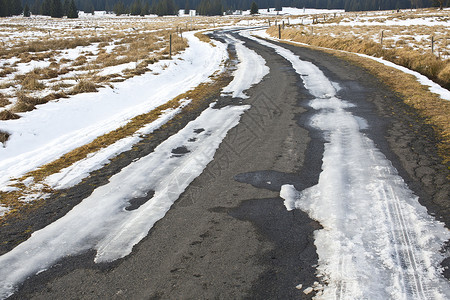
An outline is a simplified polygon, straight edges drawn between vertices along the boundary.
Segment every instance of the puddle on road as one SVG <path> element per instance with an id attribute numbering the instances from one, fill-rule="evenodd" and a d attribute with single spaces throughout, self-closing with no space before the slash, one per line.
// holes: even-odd
<path id="1" fill-rule="evenodd" d="M 239 207 L 228 211 L 229 215 L 237 219 L 250 222 L 255 225 L 259 233 L 273 244 L 273 249 L 259 254 L 259 260 L 261 264 L 267 267 L 266 271 L 260 275 L 259 279 L 251 289 L 251 298 L 264 299 L 288 299 L 301 298 L 305 296 L 304 292 L 295 288 L 300 282 L 304 287 L 311 286 L 316 280 L 314 267 L 318 262 L 313 235 L 314 230 L 321 228 L 320 224 L 309 218 L 307 214 L 299 210 L 287 211 L 281 198 L 270 198 L 266 199 L 255 199 L 243 201 Z"/>
<path id="2" fill-rule="evenodd" d="M 144 204 L 154 196 L 155 192 L 151 190 L 152 191 L 148 191 L 146 195 L 143 197 L 134 198 L 129 200 L 129 205 L 125 207 L 125 210 L 130 211 L 138 209 L 138 208 Z"/>
<path id="3" fill-rule="evenodd" d="M 273 191 L 279 192 L 282 185 L 287 184 L 291 184 L 298 188 L 303 189 L 303 186 L 300 182 L 302 181 L 298 175 L 268 170 L 270 171 L 259 171 L 244 173 L 239 174 L 233 177 L 235 180 L 242 183 L 246 183 L 258 188 L 261 188 Z"/>
<path id="4" fill-rule="evenodd" d="M 190 152 L 185 146 L 182 146 L 175 148 L 171 150 L 172 156 L 170 157 L 180 157 Z"/>

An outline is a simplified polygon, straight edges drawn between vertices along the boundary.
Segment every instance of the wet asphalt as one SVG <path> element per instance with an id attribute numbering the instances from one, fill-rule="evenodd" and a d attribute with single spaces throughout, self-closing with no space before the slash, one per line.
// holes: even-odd
<path id="1" fill-rule="evenodd" d="M 289 182 L 299 190 L 318 184 L 324 140 L 321 134 L 307 124 L 312 113 L 307 104 L 312 98 L 290 64 L 272 50 L 241 37 L 246 46 L 254 50 L 265 59 L 271 73 L 246 93 L 251 97 L 245 100 L 217 96 L 218 106 L 250 104 L 251 108 L 243 116 L 239 125 L 231 129 L 216 153 L 214 159 L 199 177 L 195 179 L 163 219 L 157 222 L 146 238 L 134 247 L 132 254 L 111 264 L 93 264 L 93 251 L 74 257 L 68 258 L 49 270 L 26 281 L 11 299 L 263 299 L 310 299 L 315 293 L 304 294 L 302 290 L 314 284 L 317 259 L 312 232 L 322 226 L 299 210 L 287 212 L 279 195 L 280 186 Z M 379 80 L 358 66 L 325 53 L 287 45 L 283 45 L 304 60 L 311 61 L 321 69 L 327 77 L 341 86 L 339 97 L 355 104 L 352 113 L 367 120 L 369 127 L 366 133 L 393 164 L 407 183 L 434 216 L 449 225 L 447 168 L 441 164 L 436 151 L 436 140 L 430 127 Z M 102 180 L 93 177 L 70 191 L 74 202 L 80 201 L 96 187 L 107 181 L 108 166 L 98 172 Z M 124 154 L 118 159 L 123 167 L 136 158 Z M 145 198 L 129 204 L 130 211 L 145 202 Z M 62 215 L 56 207 L 41 216 L 48 214 Z M 173 153 L 184 156 L 185 150 L 176 148 Z M 153 149 L 149 146 L 145 150 L 135 156 L 145 155 Z M 193 116 L 186 116 L 185 124 Z M 295 288 L 302 283 L 302 289 Z"/>

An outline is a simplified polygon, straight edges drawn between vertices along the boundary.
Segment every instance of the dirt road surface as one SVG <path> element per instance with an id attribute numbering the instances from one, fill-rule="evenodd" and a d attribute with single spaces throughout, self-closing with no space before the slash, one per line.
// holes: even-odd
<path id="1" fill-rule="evenodd" d="M 247 92 L 249 99 L 233 99 L 229 97 L 218 97 L 218 105 L 235 105 L 250 104 L 251 108 L 243 115 L 239 124 L 230 131 L 215 154 L 214 159 L 199 177 L 195 179 L 164 217 L 156 223 L 146 238 L 136 245 L 129 256 L 109 264 L 97 264 L 93 262 L 94 251 L 66 259 L 49 270 L 29 279 L 11 299 L 237 299 L 241 298 L 264 299 L 310 299 L 315 293 L 305 294 L 303 288 L 313 285 L 318 257 L 314 246 L 313 231 L 322 227 L 300 210 L 287 211 L 279 194 L 281 185 L 289 183 L 301 189 L 317 184 L 323 151 L 323 137 L 306 123 L 312 113 L 306 104 L 312 98 L 289 62 L 267 47 L 235 35 L 245 41 L 245 46 L 255 51 L 265 59 L 270 72 L 262 81 Z M 432 130 L 385 85 L 360 67 L 325 53 L 304 48 L 283 45 L 304 60 L 313 62 L 332 80 L 342 86 L 339 94 L 357 105 L 351 112 L 368 120 L 370 130 L 369 135 L 432 214 L 449 225 L 447 169 L 441 165 L 435 149 L 435 140 Z M 93 190 L 87 186 L 99 186 L 107 180 L 110 167 L 96 172 L 104 177 L 93 176 L 85 183 L 70 190 L 65 197 L 76 204 Z M 119 166 L 131 160 L 122 156 L 123 162 L 112 162 Z M 47 215 L 58 214 L 47 210 Z M 301 282 L 303 289 L 295 288 Z"/>

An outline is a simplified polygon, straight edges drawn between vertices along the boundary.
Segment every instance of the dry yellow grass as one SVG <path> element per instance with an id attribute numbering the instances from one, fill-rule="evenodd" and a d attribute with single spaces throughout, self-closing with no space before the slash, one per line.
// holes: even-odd
<path id="1" fill-rule="evenodd" d="M 0 77 L 5 77 L 5 76 L 13 73 L 17 71 L 17 69 L 15 68 L 10 67 L 6 66 L 7 67 L 3 67 L 0 71 Z"/>
<path id="2" fill-rule="evenodd" d="M 209 36 L 206 35 L 202 32 L 198 32 L 194 34 L 199 40 L 209 44 L 215 47 L 215 46 L 214 42 L 213 44 Z"/>
<path id="3" fill-rule="evenodd" d="M 1 92 L 0 95 L 0 107 L 4 107 L 9 104 L 10 104 L 10 102 Z"/>
<path id="4" fill-rule="evenodd" d="M 440 76 L 438 75 L 450 66 L 450 60 L 442 60 L 429 52 L 423 53 L 408 48 L 388 49 L 380 44 L 368 39 L 345 37 L 334 37 L 327 35 L 311 34 L 307 27 L 301 28 L 286 28 L 281 31 L 281 38 L 293 41 L 304 43 L 310 45 L 352 52 L 360 53 L 372 56 L 383 57 L 383 58 L 416 71 L 426 76 L 447 88 L 450 88 L 450 79 L 445 75 L 447 71 Z M 266 30 L 271 36 L 278 37 L 278 28 L 274 26 Z"/>
<path id="5" fill-rule="evenodd" d="M 446 82 L 450 82 L 450 63 L 448 64 L 447 64 L 445 68 L 444 68 L 438 73 L 438 77 L 441 81 Z"/>
<path id="6" fill-rule="evenodd" d="M 8 59 L 16 56 L 22 59 L 28 59 L 25 57 L 30 57 L 32 53 L 44 52 L 51 51 L 68 49 L 72 49 L 81 46 L 87 46 L 93 43 L 101 42 L 110 41 L 112 37 L 106 35 L 102 37 L 79 37 L 67 39 L 55 39 L 47 37 L 41 40 L 36 40 L 28 42 L 22 41 L 13 46 L 14 47 L 0 49 L 0 58 Z M 34 56 L 38 59 L 47 58 L 50 56 L 44 57 L 47 55 L 52 55 L 50 54 L 43 54 L 45 56 Z"/>
<path id="7" fill-rule="evenodd" d="M 79 94 L 80 93 L 97 92 L 97 88 L 96 84 L 92 81 L 88 79 L 81 79 L 72 89 L 70 92 L 71 95 Z"/>
<path id="8" fill-rule="evenodd" d="M 0 143 L 3 143 L 7 141 L 9 137 L 9 134 L 6 132 L 4 132 L 0 130 Z M 0 114 L 1 116 L 1 111 Z"/>
<path id="9" fill-rule="evenodd" d="M 0 120 L 8 120 L 15 119 L 19 118 L 19 116 L 15 114 L 8 110 L 3 110 L 1 111 L 0 112 Z"/>
<path id="10" fill-rule="evenodd" d="M 11 110 L 12 113 L 25 112 L 30 111 L 34 109 L 36 105 L 45 103 L 46 101 L 40 98 L 35 97 L 27 95 L 23 90 L 20 90 L 16 92 L 17 101 L 16 102 Z"/>
<path id="11" fill-rule="evenodd" d="M 45 88 L 45 84 L 44 84 L 39 80 L 40 76 L 34 72 L 30 72 L 24 75 L 18 75 L 15 77 L 22 89 L 29 90 L 41 90 Z"/>

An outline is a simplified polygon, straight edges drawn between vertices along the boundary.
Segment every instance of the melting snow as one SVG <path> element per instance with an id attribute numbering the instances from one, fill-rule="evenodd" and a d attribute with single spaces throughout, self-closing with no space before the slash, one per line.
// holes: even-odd
<path id="1" fill-rule="evenodd" d="M 212 159 L 216 150 L 229 130 L 238 124 L 241 115 L 250 106 L 228 106 L 220 109 L 208 108 L 194 121 L 159 145 L 152 153 L 132 163 L 110 178 L 109 183 L 94 190 L 92 194 L 76 206 L 63 217 L 39 231 L 34 232 L 30 238 L 9 252 L 0 257 L 0 298 L 5 298 L 12 294 L 17 285 L 28 277 L 46 270 L 57 261 L 67 256 L 80 254 L 90 249 L 97 249 L 96 262 L 109 262 L 123 257 L 129 254 L 135 244 L 145 237 L 155 222 L 161 219 L 191 182 L 198 176 Z M 123 140 L 48 178 L 47 182 L 57 187 L 67 187 L 75 183 L 94 166 L 98 166 L 106 162 L 114 153 L 130 146 L 137 137 L 133 136 Z M 262 66 L 251 81 L 244 81 L 227 89 L 231 94 L 244 95 L 243 91 L 263 78 L 268 70 Z M 239 68 L 247 66 L 245 60 L 263 62 L 262 58 L 258 60 L 255 54 L 242 48 L 237 74 L 239 74 Z M 178 111 L 170 110 L 159 120 L 142 129 L 141 134 L 150 132 Z M 126 209 L 134 198 L 148 197 L 148 201 L 136 209 L 130 211 Z M 173 149 L 183 148 L 187 150 L 179 155 L 173 155 Z M 225 48 L 222 44 L 217 52 L 222 53 Z"/>
<path id="2" fill-rule="evenodd" d="M 185 37 L 189 39 L 189 46 L 182 55 L 172 61 L 161 61 L 153 66 L 153 70 L 159 70 L 159 75 L 148 73 L 117 84 L 115 89 L 108 88 L 102 89 L 97 93 L 80 94 L 60 101 L 52 101 L 39 107 L 33 111 L 23 114 L 20 119 L 0 122 L 0 130 L 10 133 L 10 138 L 4 147 L 0 147 L 0 188 L 4 189 L 10 180 L 53 160 L 74 149 L 90 142 L 98 136 L 125 125 L 129 120 L 137 115 L 147 112 L 168 101 L 180 94 L 208 80 L 210 75 L 223 68 L 221 64 L 227 56 L 225 46 L 219 42 L 215 48 L 206 43 L 201 42 L 190 33 L 185 33 Z M 203 59 L 208 56 L 208 60 Z"/>
<path id="3" fill-rule="evenodd" d="M 290 62 L 303 80 L 306 87 L 315 98 L 309 105 L 318 112 L 311 118 L 311 124 L 323 132 L 326 139 L 322 169 L 318 184 L 302 191 L 298 191 L 291 185 L 283 185 L 279 195 L 285 199 L 285 205 L 288 210 L 296 208 L 304 210 L 314 219 L 320 222 L 324 228 L 315 232 L 315 243 L 319 257 L 318 271 L 326 285 L 317 294 L 318 299 L 448 299 L 450 295 L 450 283 L 440 274 L 439 265 L 443 258 L 439 251 L 446 240 L 450 239 L 450 234 L 443 224 L 434 220 L 418 202 L 418 197 L 414 195 L 389 161 L 376 147 L 373 142 L 361 132 L 360 121 L 347 110 L 352 104 L 338 98 L 332 84 L 318 68 L 309 62 L 302 61 L 290 51 L 259 39 L 253 38 L 262 44 L 272 48 Z"/>
<path id="4" fill-rule="evenodd" d="M 227 34 L 226 36 L 226 40 L 234 44 L 236 48 L 237 55 L 240 60 L 237 70 L 233 73 L 234 77 L 231 83 L 222 90 L 223 95 L 230 94 L 234 97 L 247 98 L 249 97 L 242 92 L 253 85 L 261 81 L 263 77 L 269 73 L 269 69 L 266 65 L 265 60 L 254 51 L 249 49 L 243 45 L 245 43 Z"/>
<path id="5" fill-rule="evenodd" d="M 108 262 L 128 255 L 135 244 L 145 237 L 155 222 L 163 217 L 173 203 L 186 188 L 203 170 L 212 159 L 215 152 L 228 130 L 235 126 L 248 106 L 238 106 L 219 109 L 208 108 L 196 120 L 191 122 L 181 131 L 158 146 L 153 153 L 127 166 L 119 173 L 110 178 L 109 183 L 98 188 L 65 216 L 41 230 L 34 232 L 30 238 L 9 252 L 0 257 L 0 298 L 11 295 L 15 286 L 29 276 L 49 267 L 57 261 L 68 255 L 76 255 L 93 248 L 97 250 L 95 262 Z M 151 191 L 155 191 L 154 196 L 136 210 L 129 211 L 125 210 L 131 199 L 145 196 Z M 190 152 L 180 156 L 173 156 L 171 150 L 184 145 Z M 204 132 L 198 133 L 194 132 L 199 128 L 205 128 Z"/>
<path id="6" fill-rule="evenodd" d="M 88 176 L 92 171 L 96 170 L 109 163 L 110 159 L 121 153 L 131 149 L 133 145 L 141 140 L 141 135 L 149 134 L 163 125 L 181 111 L 182 107 L 189 103 L 191 101 L 185 101 L 179 108 L 168 110 L 164 113 L 155 121 L 138 130 L 135 134 L 126 138 L 119 140 L 113 144 L 94 153 L 92 153 L 86 158 L 79 161 L 68 167 L 63 169 L 59 172 L 51 175 L 45 179 L 45 183 L 51 187 L 57 189 L 63 189 L 68 188 L 77 184 L 84 178 Z"/>

